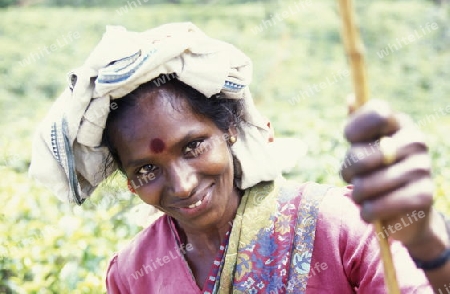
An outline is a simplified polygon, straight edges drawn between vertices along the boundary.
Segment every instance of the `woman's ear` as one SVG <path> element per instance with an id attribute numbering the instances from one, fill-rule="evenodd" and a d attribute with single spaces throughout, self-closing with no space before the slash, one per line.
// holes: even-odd
<path id="1" fill-rule="evenodd" d="M 228 138 L 227 142 L 231 145 L 232 145 L 237 141 L 238 133 L 236 126 L 231 126 L 228 130 L 227 136 Z"/>

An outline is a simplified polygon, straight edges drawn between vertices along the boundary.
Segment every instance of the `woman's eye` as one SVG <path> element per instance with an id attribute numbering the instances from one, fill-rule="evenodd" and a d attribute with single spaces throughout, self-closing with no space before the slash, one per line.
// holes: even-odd
<path id="1" fill-rule="evenodd" d="M 201 146 L 203 142 L 203 140 L 196 140 L 198 141 L 193 141 L 188 143 L 185 148 L 184 152 L 187 154 L 191 153 L 192 154 L 196 154 L 196 152 Z"/>
<path id="2" fill-rule="evenodd" d="M 156 168 L 157 167 L 151 164 L 148 164 L 143 166 L 137 171 L 138 176 L 139 175 L 147 175 L 153 172 L 155 172 Z"/>

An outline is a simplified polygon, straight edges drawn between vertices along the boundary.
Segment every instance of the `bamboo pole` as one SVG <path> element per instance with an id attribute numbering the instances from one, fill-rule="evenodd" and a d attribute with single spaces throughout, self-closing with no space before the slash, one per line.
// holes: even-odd
<path id="1" fill-rule="evenodd" d="M 344 44 L 350 65 L 355 93 L 355 107 L 356 109 L 362 106 L 368 99 L 367 75 L 365 66 L 363 53 L 364 47 L 356 27 L 355 18 L 352 0 L 339 0 L 340 11 L 343 24 L 342 35 Z M 381 257 L 383 262 L 385 277 L 384 275 L 385 281 L 389 294 L 400 294 L 394 266 L 392 260 L 392 256 L 387 237 L 388 236 L 380 238 L 379 235 L 384 236 L 381 221 L 378 220 L 374 222 L 375 229 L 379 242 Z"/>

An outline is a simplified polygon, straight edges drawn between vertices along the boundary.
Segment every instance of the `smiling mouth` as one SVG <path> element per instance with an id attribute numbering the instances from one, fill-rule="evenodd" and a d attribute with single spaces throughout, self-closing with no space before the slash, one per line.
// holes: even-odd
<path id="1" fill-rule="evenodd" d="M 195 203 L 188 206 L 187 208 L 192 208 L 190 209 L 200 206 L 202 203 L 203 199 L 200 200 Z"/>
<path id="2" fill-rule="evenodd" d="M 194 203 L 190 204 L 189 205 L 185 204 L 187 206 L 178 207 L 179 210 L 183 213 L 190 215 L 198 214 L 199 213 L 207 208 L 211 200 L 212 194 L 212 189 L 211 189 L 214 185 L 215 184 L 211 184 L 207 189 L 202 191 L 201 193 L 204 193 L 203 197 L 199 200 Z"/>
<path id="3" fill-rule="evenodd" d="M 192 209 L 198 207 L 202 204 L 206 197 L 208 193 L 209 192 L 206 192 L 206 196 L 205 194 L 201 199 L 194 203 L 187 206 L 182 207 L 180 208 L 188 209 Z M 213 186 L 214 185 L 210 185 L 206 190 L 206 191 Z"/>

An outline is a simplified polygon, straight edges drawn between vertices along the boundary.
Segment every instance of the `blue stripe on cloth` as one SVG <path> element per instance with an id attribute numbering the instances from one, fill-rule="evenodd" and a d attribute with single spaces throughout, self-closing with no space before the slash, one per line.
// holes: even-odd
<path id="1" fill-rule="evenodd" d="M 127 70 L 126 72 L 122 73 L 122 69 L 117 69 L 113 64 L 111 69 L 110 66 L 106 67 L 98 77 L 97 80 L 98 83 L 109 84 L 118 83 L 123 81 L 131 77 L 138 69 L 142 67 L 142 65 L 158 50 L 154 48 L 144 56 L 143 56 L 141 61 L 136 65 L 132 68 Z M 120 60 L 119 66 L 121 66 L 129 60 Z M 132 65 L 139 59 L 137 58 L 128 65 Z M 133 58 L 136 56 L 134 55 L 127 58 Z M 122 68 L 126 69 L 128 66 Z"/>
<path id="2" fill-rule="evenodd" d="M 226 89 L 232 91 L 238 91 L 244 88 L 245 86 L 246 85 L 242 85 L 234 83 L 230 81 L 225 81 L 225 84 L 223 85 L 223 89 Z"/>

